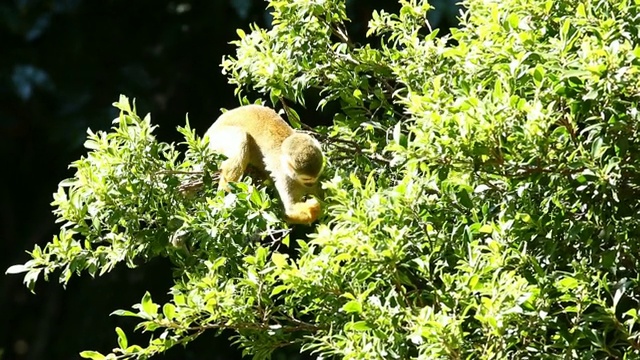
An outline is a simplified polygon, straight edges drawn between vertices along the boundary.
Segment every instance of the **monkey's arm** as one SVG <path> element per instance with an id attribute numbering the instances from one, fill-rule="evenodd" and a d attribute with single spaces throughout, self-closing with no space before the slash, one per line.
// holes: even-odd
<path id="1" fill-rule="evenodd" d="M 305 201 L 301 200 L 307 191 L 299 184 L 294 181 L 290 180 L 283 176 L 280 177 L 275 179 L 275 185 L 285 208 L 286 222 L 293 224 L 311 224 L 318 218 L 321 212 L 321 206 L 319 201 L 313 197 Z"/>

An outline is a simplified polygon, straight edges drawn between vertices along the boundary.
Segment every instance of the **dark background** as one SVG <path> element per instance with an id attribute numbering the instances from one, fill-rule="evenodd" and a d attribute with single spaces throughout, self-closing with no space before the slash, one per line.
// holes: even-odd
<path id="1" fill-rule="evenodd" d="M 232 108 L 238 103 L 219 66 L 222 55 L 235 53 L 229 42 L 237 38 L 236 28 L 248 29 L 248 24 L 254 22 L 268 27 L 269 19 L 265 0 L 198 0 L 179 2 L 160 0 L 3 0 L 0 4 L 0 148 L 2 173 L 0 179 L 0 359 L 78 359 L 80 350 L 95 350 L 107 352 L 116 345 L 115 325 L 130 333 L 135 323 L 125 318 L 107 316 L 114 309 L 129 309 L 148 289 L 153 294 L 165 294 L 172 284 L 170 265 L 160 258 L 133 270 L 123 266 L 100 278 L 74 277 L 65 290 L 54 278 L 50 282 L 38 281 L 35 296 L 24 287 L 21 275 L 3 275 L 9 266 L 27 261 L 34 244 L 44 245 L 58 232 L 49 204 L 59 181 L 72 175 L 67 165 L 85 153 L 82 147 L 87 129 L 107 131 L 118 112 L 110 105 L 122 94 L 135 99 L 139 114 L 151 113 L 153 123 L 160 125 L 156 133 L 160 141 L 180 141 L 176 127 L 184 124 L 188 112 L 191 125 L 202 133 L 218 115 L 221 107 Z M 174 348 L 159 359 L 240 359 L 240 352 L 229 344 L 227 337 L 205 334 L 187 348 Z M 362 43 L 372 9 L 398 10 L 396 0 L 352 0 L 347 2 L 350 16 L 349 33 L 357 41 Z M 431 26 L 446 29 L 454 25 L 457 9 L 443 0 L 431 15 Z M 308 113 L 305 122 L 311 124 L 329 121 L 329 115 Z M 298 358 L 296 349 L 288 349 L 275 358 Z"/>

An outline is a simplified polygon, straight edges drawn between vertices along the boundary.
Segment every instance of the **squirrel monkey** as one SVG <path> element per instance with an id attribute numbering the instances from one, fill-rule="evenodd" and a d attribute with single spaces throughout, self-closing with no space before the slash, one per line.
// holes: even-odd
<path id="1" fill-rule="evenodd" d="M 220 167 L 219 187 L 228 191 L 228 182 L 238 181 L 249 164 L 260 171 L 269 173 L 284 205 L 287 222 L 295 224 L 309 224 L 315 221 L 320 213 L 320 203 L 316 198 L 303 199 L 306 194 L 317 195 L 317 181 L 323 169 L 324 157 L 319 142 L 309 135 L 295 131 L 273 110 L 267 107 L 258 105 L 245 105 L 223 113 L 206 132 L 205 136 L 208 136 L 210 149 L 227 157 Z"/>

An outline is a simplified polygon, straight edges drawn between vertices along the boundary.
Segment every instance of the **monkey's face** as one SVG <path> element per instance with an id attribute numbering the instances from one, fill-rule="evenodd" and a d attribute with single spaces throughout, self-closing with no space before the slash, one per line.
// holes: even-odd
<path id="1" fill-rule="evenodd" d="M 315 176 L 306 174 L 296 167 L 294 162 L 291 161 L 290 157 L 286 155 L 282 157 L 282 165 L 285 170 L 286 175 L 292 180 L 304 187 L 311 188 L 315 185 L 318 179 L 317 175 Z"/>

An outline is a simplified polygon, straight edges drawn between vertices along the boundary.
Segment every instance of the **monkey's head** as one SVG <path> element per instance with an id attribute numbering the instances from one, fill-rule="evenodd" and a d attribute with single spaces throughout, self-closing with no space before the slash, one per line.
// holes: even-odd
<path id="1" fill-rule="evenodd" d="M 319 142 L 308 134 L 298 133 L 294 133 L 285 139 L 282 144 L 282 157 L 283 167 L 286 169 L 288 176 L 304 186 L 311 187 L 315 184 L 322 171 L 324 163 L 324 157 Z"/>

